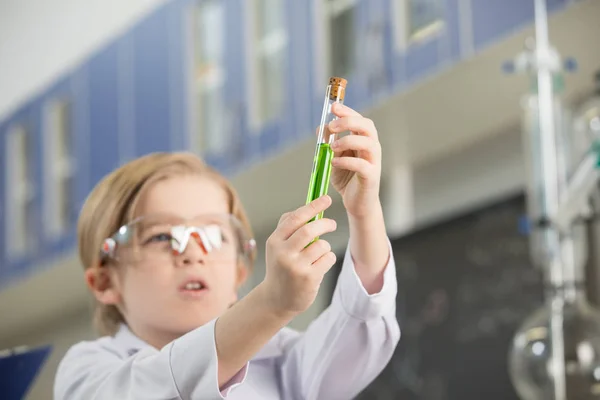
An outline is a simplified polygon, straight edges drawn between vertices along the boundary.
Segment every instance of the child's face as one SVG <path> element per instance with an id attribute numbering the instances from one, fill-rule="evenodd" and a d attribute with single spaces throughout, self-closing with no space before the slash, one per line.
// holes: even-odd
<path id="1" fill-rule="evenodd" d="M 135 265 L 118 265 L 114 278 L 121 302 L 121 308 L 128 323 L 133 328 L 139 330 L 150 330 L 167 334 L 181 335 L 206 323 L 222 314 L 237 298 L 237 290 L 245 278 L 246 269 L 240 267 L 235 257 L 220 259 L 206 254 L 197 242 L 191 240 L 182 255 L 159 260 L 147 259 Z M 216 182 L 208 178 L 191 175 L 173 177 L 158 182 L 148 190 L 140 201 L 138 215 L 148 215 L 168 213 L 184 219 L 191 219 L 204 214 L 229 214 L 227 192 Z M 204 282 L 205 288 L 198 291 L 191 291 L 182 287 L 191 280 Z"/>

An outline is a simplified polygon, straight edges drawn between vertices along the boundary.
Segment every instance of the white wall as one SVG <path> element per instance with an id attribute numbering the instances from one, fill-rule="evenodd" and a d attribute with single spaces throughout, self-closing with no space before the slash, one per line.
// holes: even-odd
<path id="1" fill-rule="evenodd" d="M 3 0 L 0 3 L 0 61 L 0 121 L 4 118 L 24 101 L 39 92 L 61 75 L 81 62 L 92 52 L 117 35 L 142 16 L 166 1 L 165 0 Z"/>
<path id="2" fill-rule="evenodd" d="M 459 153 L 444 157 L 432 163 L 416 169 L 414 173 L 414 187 L 415 221 L 418 226 L 463 212 L 483 204 L 489 203 L 520 191 L 524 186 L 524 167 L 520 133 L 515 127 L 514 131 L 489 137 L 468 147 Z"/>

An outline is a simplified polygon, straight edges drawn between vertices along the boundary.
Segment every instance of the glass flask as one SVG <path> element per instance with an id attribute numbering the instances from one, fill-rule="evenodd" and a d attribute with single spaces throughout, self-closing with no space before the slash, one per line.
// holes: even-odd
<path id="1" fill-rule="evenodd" d="M 566 385 L 566 399 L 573 400 L 600 399 L 600 313 L 589 304 L 582 295 L 582 289 L 571 288 L 578 294 L 574 298 L 564 302 L 563 314 L 564 362 Z M 551 308 L 549 304 L 535 312 L 523 323 L 514 337 L 509 356 L 509 371 L 512 382 L 521 400 L 550 400 L 554 398 L 552 349 L 551 320 Z"/>
<path id="2" fill-rule="evenodd" d="M 509 373 L 514 387 L 522 400 L 554 400 L 554 386 L 555 372 L 564 370 L 566 393 L 566 400 L 577 400 L 600 399 L 600 312 L 588 302 L 585 286 L 585 267 L 588 251 L 586 228 L 582 223 L 573 226 L 569 242 L 574 246 L 568 251 L 563 251 L 563 269 L 564 285 L 550 289 L 546 293 L 546 304 L 525 320 L 514 335 L 509 354 Z M 562 335 L 562 351 L 564 356 L 562 365 L 555 366 L 552 354 L 552 312 L 561 308 L 563 313 L 554 314 Z"/>

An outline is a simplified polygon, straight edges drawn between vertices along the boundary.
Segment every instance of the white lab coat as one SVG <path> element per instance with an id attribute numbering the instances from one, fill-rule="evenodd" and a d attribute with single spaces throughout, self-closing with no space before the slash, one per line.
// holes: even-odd
<path id="1" fill-rule="evenodd" d="M 285 327 L 224 387 L 218 389 L 216 348 L 214 337 L 214 320 L 175 340 L 159 351 L 137 338 L 124 324 L 114 337 L 103 337 L 96 340 L 78 343 L 71 348 L 60 363 L 55 380 L 54 400 L 165 400 L 169 399 L 290 400 L 350 400 L 372 382 L 388 363 L 400 338 L 400 333 L 395 311 L 397 288 L 395 265 L 392 255 L 384 273 L 384 286 L 378 294 L 368 295 L 357 276 L 348 250 L 331 304 L 302 334 Z"/>

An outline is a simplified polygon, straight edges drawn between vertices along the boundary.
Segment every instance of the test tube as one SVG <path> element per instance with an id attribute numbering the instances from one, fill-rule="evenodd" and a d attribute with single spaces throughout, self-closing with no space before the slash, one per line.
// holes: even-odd
<path id="1" fill-rule="evenodd" d="M 333 104 L 338 103 L 343 104 L 347 82 L 347 80 L 340 77 L 331 77 L 328 84 L 325 97 L 319 129 L 312 170 L 306 202 L 306 204 L 322 196 L 327 194 L 330 179 L 331 169 L 331 162 L 334 154 L 331 145 L 335 139 L 336 135 L 330 132 L 327 128 L 329 123 L 337 118 L 332 112 L 332 108 Z M 311 221 L 323 218 L 323 211 L 311 220 Z"/>

